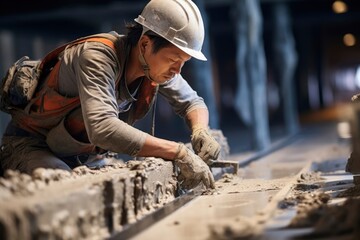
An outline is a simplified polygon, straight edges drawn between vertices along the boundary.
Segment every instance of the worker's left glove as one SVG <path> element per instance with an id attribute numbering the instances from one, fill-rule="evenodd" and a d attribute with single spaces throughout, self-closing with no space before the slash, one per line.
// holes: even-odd
<path id="1" fill-rule="evenodd" d="M 191 141 L 192 147 L 195 153 L 208 164 L 210 163 L 210 160 L 215 160 L 218 158 L 220 151 L 220 146 L 219 144 L 211 134 L 208 128 L 206 127 L 207 128 L 200 126 L 195 126 L 193 129 L 191 137 Z"/>
<path id="2" fill-rule="evenodd" d="M 178 175 L 178 180 L 181 184 L 183 188 L 189 190 L 196 187 L 201 183 L 207 188 L 215 189 L 215 182 L 211 171 L 208 165 L 198 156 L 182 143 L 180 143 L 179 146 L 178 151 L 174 159 L 175 165 L 179 168 L 180 172 L 179 177 Z"/>

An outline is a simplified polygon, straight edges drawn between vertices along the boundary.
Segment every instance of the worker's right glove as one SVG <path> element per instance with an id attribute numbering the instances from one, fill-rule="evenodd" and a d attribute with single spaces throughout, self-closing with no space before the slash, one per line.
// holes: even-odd
<path id="1" fill-rule="evenodd" d="M 182 187 L 189 190 L 196 187 L 201 181 L 206 188 L 215 188 L 215 182 L 212 174 L 210 170 L 208 165 L 198 156 L 194 153 L 182 143 L 180 143 L 178 151 L 174 159 L 175 164 L 177 165 L 180 170 L 180 173 L 178 177 L 178 181 L 181 182 Z"/>
<path id="2" fill-rule="evenodd" d="M 220 151 L 220 145 L 212 135 L 207 127 L 198 126 L 194 126 L 192 132 L 191 139 L 192 149 L 193 147 L 195 153 L 208 164 L 212 161 L 210 160 L 215 160 L 218 158 Z"/>

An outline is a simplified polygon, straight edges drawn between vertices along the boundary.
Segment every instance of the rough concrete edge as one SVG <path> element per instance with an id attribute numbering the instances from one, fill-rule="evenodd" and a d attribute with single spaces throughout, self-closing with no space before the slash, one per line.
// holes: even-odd
<path id="1" fill-rule="evenodd" d="M 106 240 L 128 239 L 133 237 L 145 230 L 158 221 L 160 221 L 174 212 L 183 207 L 191 201 L 198 197 L 193 191 L 187 193 L 176 198 L 170 202 L 166 203 L 163 207 L 157 209 L 153 212 L 145 216 L 134 223 L 126 226 L 120 231 L 114 234 Z"/>
<path id="2" fill-rule="evenodd" d="M 13 198 L 18 204 L 14 205 L 0 204 L 0 209 L 7 211 L 0 212 L 0 234 L 6 239 L 33 239 L 34 234 L 50 234 L 49 239 L 53 233 L 48 232 L 44 232 L 39 228 L 43 225 L 38 225 L 36 229 L 30 227 L 34 218 L 38 224 L 45 215 L 54 216 L 64 210 L 60 208 L 69 196 L 73 196 L 78 200 L 77 204 L 81 205 L 83 200 L 88 200 L 92 202 L 95 199 L 89 199 L 87 193 L 96 186 L 98 189 L 96 193 L 100 200 L 108 194 L 114 195 L 116 191 L 114 184 L 119 181 L 126 181 L 123 200 L 119 201 L 120 207 L 118 211 L 111 211 L 114 207 L 115 199 L 110 202 L 104 199 L 100 202 L 102 203 L 96 207 L 97 212 L 101 213 L 98 224 L 99 231 L 112 229 L 112 231 L 107 233 L 99 234 L 103 237 L 110 235 L 115 231 L 120 231 L 125 226 L 119 222 L 120 226 L 114 226 L 112 223 L 110 228 L 106 223 L 108 219 L 104 219 L 105 215 L 115 223 L 113 213 L 118 212 L 123 215 L 123 204 L 127 204 L 127 219 L 125 225 L 136 221 L 167 202 L 172 201 L 173 197 L 168 196 L 169 193 L 175 193 L 175 189 L 171 190 L 167 189 L 167 185 L 173 178 L 173 166 L 172 162 L 162 160 L 160 165 L 156 164 L 156 169 L 152 168 L 148 169 L 137 169 L 133 170 L 129 168 L 113 170 L 95 175 L 80 176 L 78 179 L 67 179 L 62 182 L 56 182 L 51 186 L 46 187 L 43 191 L 36 191 L 34 195 L 24 196 L 13 196 Z M 161 192 L 161 200 L 156 202 L 158 206 L 140 214 L 135 214 L 134 209 L 136 206 L 140 212 L 146 209 L 146 203 L 154 204 L 154 199 L 159 197 L 157 194 L 157 190 Z M 71 216 L 64 220 L 76 221 L 81 209 L 77 212 L 68 212 Z M 157 177 L 158 181 L 149 182 L 150 176 Z M 165 171 L 162 178 L 159 177 L 158 171 Z M 53 226 L 48 225 L 45 230 L 51 230 Z M 105 189 L 110 183 L 111 187 L 110 191 Z M 13 218 L 18 219 L 21 221 L 18 225 Z M 61 224 L 65 230 L 66 221 Z M 164 189 L 157 189 L 158 186 L 164 186 Z M 70 184 L 74 187 L 66 189 Z M 134 202 L 129 202 L 130 197 Z M 119 191 L 123 192 L 123 186 Z M 47 211 L 41 214 L 41 210 Z M 54 207 L 59 206 L 57 210 Z M 145 160 L 142 164 L 146 164 Z M 70 239 L 65 237 L 62 239 Z M 48 212 L 49 208 L 52 211 Z M 57 187 L 53 188 L 55 184 Z M 57 192 L 60 188 L 62 190 Z M 138 196 L 135 195 L 137 191 Z M 46 195 L 51 198 L 45 197 Z"/>

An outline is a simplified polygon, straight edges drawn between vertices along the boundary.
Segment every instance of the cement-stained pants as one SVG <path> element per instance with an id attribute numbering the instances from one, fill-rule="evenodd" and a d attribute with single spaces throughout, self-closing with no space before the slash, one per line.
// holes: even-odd
<path id="1" fill-rule="evenodd" d="M 0 150 L 0 166 L 4 172 L 6 169 L 18 170 L 21 172 L 30 174 L 37 168 L 44 168 L 61 169 L 71 171 L 72 168 L 83 165 L 76 157 L 60 159 L 54 155 L 44 140 L 33 137 L 5 136 L 3 136 L 2 143 Z M 87 157 L 87 161 L 83 164 L 94 167 L 100 167 L 106 165 L 102 155 L 98 155 L 93 157 Z"/>
<path id="2" fill-rule="evenodd" d="M 44 140 L 38 138 L 30 137 L 6 136 L 2 140 L 2 145 L 0 151 L 0 164 L 3 170 L 10 169 L 30 174 L 37 168 L 54 168 L 68 170 L 70 171 L 71 169 L 68 164 L 63 161 L 55 156 L 50 150 Z"/>

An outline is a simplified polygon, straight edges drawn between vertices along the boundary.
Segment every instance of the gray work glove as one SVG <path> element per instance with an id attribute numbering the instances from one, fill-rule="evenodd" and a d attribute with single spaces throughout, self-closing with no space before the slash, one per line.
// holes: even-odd
<path id="1" fill-rule="evenodd" d="M 175 163 L 180 170 L 180 173 L 178 177 L 178 181 L 182 183 L 182 187 L 189 190 L 196 187 L 201 181 L 206 188 L 210 188 L 215 189 L 215 182 L 212 174 L 209 167 L 200 157 L 195 154 L 188 148 L 182 143 L 180 143 L 178 151 L 174 159 Z"/>
<path id="2" fill-rule="evenodd" d="M 208 164 L 209 164 L 211 159 L 215 160 L 218 158 L 220 151 L 220 146 L 219 144 L 211 134 L 208 128 L 207 128 L 200 126 L 196 127 L 196 125 L 193 129 L 191 137 L 191 141 L 192 147 L 197 155 L 201 158 Z"/>

